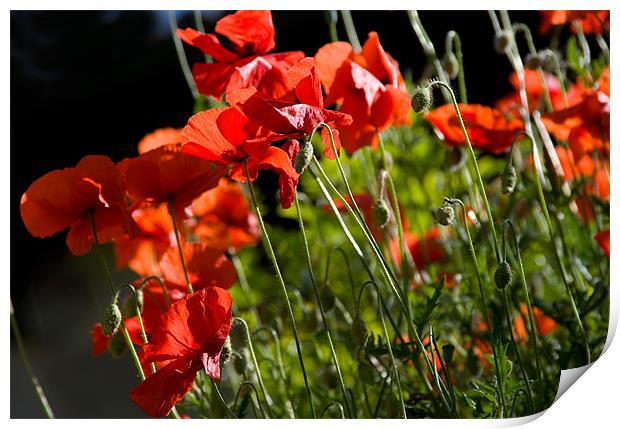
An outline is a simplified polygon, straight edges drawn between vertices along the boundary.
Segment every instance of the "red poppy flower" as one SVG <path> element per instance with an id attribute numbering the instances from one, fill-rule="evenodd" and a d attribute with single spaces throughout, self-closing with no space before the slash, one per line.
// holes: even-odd
<path id="1" fill-rule="evenodd" d="M 71 228 L 66 241 L 70 251 L 75 255 L 87 254 L 93 243 L 89 215 L 91 211 L 93 215 L 98 239 L 102 244 L 127 235 L 133 236 L 137 233 L 137 229 L 127 210 L 124 197 L 125 193 L 119 171 L 109 157 L 92 155 L 82 159 L 75 168 L 67 168 L 50 172 L 35 181 L 21 197 L 20 208 L 22 219 L 29 232 L 36 237 L 48 237 L 67 228 Z"/>
<path id="2" fill-rule="evenodd" d="M 179 137 L 180 130 L 175 128 L 160 128 L 144 136 L 142 140 L 138 144 L 138 153 L 142 154 L 165 145 L 180 143 L 180 135 Z"/>
<path id="3" fill-rule="evenodd" d="M 418 270 L 424 270 L 430 264 L 441 262 L 446 256 L 443 244 L 441 242 L 441 230 L 437 227 L 432 227 L 421 237 L 416 237 L 413 233 L 409 232 L 404 233 L 405 244 L 408 248 L 415 264 Z M 390 241 L 390 250 L 395 263 L 400 264 L 400 254 L 398 238 L 395 238 Z"/>
<path id="4" fill-rule="evenodd" d="M 595 237 L 596 240 L 607 256 L 609 259 L 610 255 L 610 230 L 605 230 L 607 231 L 601 231 L 596 234 Z"/>
<path id="5" fill-rule="evenodd" d="M 123 160 L 118 166 L 124 174 L 127 192 L 138 201 L 147 201 L 153 203 L 158 203 L 172 201 L 175 211 L 182 214 L 185 207 L 204 192 L 216 186 L 220 178 L 226 171 L 221 168 L 213 168 L 210 162 L 184 154 L 180 144 L 165 145 L 134 158 Z"/>
<path id="6" fill-rule="evenodd" d="M 538 307 L 532 306 L 532 315 L 536 332 L 539 335 L 545 336 L 555 332 L 559 329 L 559 324 L 555 320 L 548 316 Z M 526 304 L 522 303 L 520 307 L 520 314 L 516 315 L 514 319 L 514 332 L 517 339 L 523 342 L 526 342 L 528 337 L 529 323 L 527 308 Z"/>
<path id="7" fill-rule="evenodd" d="M 232 166 L 229 173 L 231 178 L 238 181 L 247 181 L 243 162 L 247 162 L 250 180 L 255 180 L 258 175 L 259 170 L 268 169 L 295 180 L 300 176 L 293 167 L 288 154 L 283 150 L 275 146 L 270 146 L 271 142 L 286 137 L 281 134 L 277 134 L 251 121 L 233 106 L 228 108 L 212 109 L 193 115 L 181 133 L 184 153 L 205 159 L 226 166 Z M 255 89 L 249 89 L 229 94 L 229 98 L 236 102 L 246 99 L 249 94 L 255 94 Z"/>
<path id="8" fill-rule="evenodd" d="M 584 34 L 595 34 L 600 35 L 609 30 L 610 26 L 610 22 L 609 11 L 606 10 L 596 11 L 560 10 L 540 10 L 542 20 L 539 29 L 540 33 L 547 34 L 552 26 L 563 25 L 577 21 L 580 21 Z M 571 25 L 572 32 L 576 32 L 576 29 Z"/>
<path id="9" fill-rule="evenodd" d="M 275 99 L 258 91 L 252 92 L 239 93 L 240 97 L 228 97 L 227 99 L 241 111 L 250 120 L 280 135 L 290 138 L 302 138 L 310 133 L 321 122 L 328 124 L 333 131 L 335 148 L 339 152 L 340 147 L 339 128 L 351 124 L 352 117 L 348 114 L 325 109 L 319 76 L 313 58 L 305 58 L 287 72 L 286 79 L 291 91 L 279 99 Z M 324 155 L 333 160 L 335 156 L 332 149 L 327 130 L 323 128 L 322 133 L 323 143 L 325 148 Z"/>
<path id="10" fill-rule="evenodd" d="M 168 415 L 174 405 L 181 401 L 189 391 L 199 371 L 204 369 L 209 377 L 215 380 L 220 379 L 220 352 L 229 333 L 232 314 L 232 298 L 228 292 L 220 288 L 209 287 L 187 296 L 171 305 L 162 317 L 161 323 L 154 334 L 151 342 L 143 347 L 143 362 L 168 362 L 130 392 L 130 399 L 151 417 L 162 417 Z"/>
<path id="11" fill-rule="evenodd" d="M 189 280 L 195 290 L 199 290 L 211 286 L 216 286 L 228 289 L 236 282 L 236 272 L 234 266 L 221 250 L 208 247 L 205 243 L 183 243 L 182 249 Z M 170 284 L 181 288 L 186 288 L 186 281 L 177 247 L 170 247 L 160 261 L 160 268 L 165 281 Z"/>
<path id="12" fill-rule="evenodd" d="M 458 104 L 471 143 L 474 148 L 488 151 L 495 154 L 500 154 L 509 149 L 517 133 L 524 128 L 523 123 L 520 119 L 507 120 L 501 112 L 490 107 L 474 104 Z M 425 114 L 425 119 L 429 121 L 443 136 L 445 143 L 451 146 L 462 146 L 466 144 L 453 104 L 446 104 Z"/>
<path id="13" fill-rule="evenodd" d="M 198 220 L 194 233 L 199 237 L 201 242 L 207 243 L 209 247 L 216 248 L 224 251 L 232 247 L 237 250 L 243 247 L 254 245 L 260 237 L 260 233 L 256 216 L 249 206 L 241 188 L 238 184 L 222 178 L 217 187 L 204 193 L 192 203 L 192 211 Z"/>
<path id="14" fill-rule="evenodd" d="M 217 100 L 223 94 L 234 90 L 253 86 L 275 97 L 280 96 L 288 90 L 283 75 L 291 66 L 304 57 L 303 52 L 299 51 L 264 55 L 275 48 L 275 32 L 270 11 L 238 11 L 219 20 L 215 27 L 215 34 L 204 34 L 190 28 L 177 30 L 177 36 L 190 45 L 198 48 L 215 59 L 215 63 L 196 63 L 192 70 L 200 94 L 214 96 Z"/>
<path id="15" fill-rule="evenodd" d="M 341 141 L 347 152 L 351 154 L 363 146 L 376 146 L 377 142 L 376 129 L 382 130 L 392 124 L 399 125 L 409 124 L 410 98 L 396 62 L 381 46 L 377 33 L 371 32 L 360 52 L 354 52 L 350 44 L 345 42 L 334 42 L 326 45 L 319 49 L 315 57 L 319 75 L 328 95 L 325 104 L 341 103 L 339 111 L 350 114 L 353 118 L 352 124 L 341 127 Z"/>
<path id="16" fill-rule="evenodd" d="M 383 232 L 376 224 L 373 213 L 374 205 L 374 201 L 371 195 L 367 193 L 359 193 L 353 195 L 356 203 L 360 209 L 373 237 L 379 242 L 383 240 Z M 347 209 L 340 199 L 334 200 L 336 206 L 341 213 L 346 213 Z M 331 213 L 331 206 L 327 204 L 323 206 L 323 210 L 328 213 Z M 344 196 L 345 200 L 351 205 L 351 200 L 348 196 Z M 401 216 L 403 213 L 401 209 Z"/>
<path id="17" fill-rule="evenodd" d="M 132 212 L 132 216 L 140 231 L 133 239 L 127 238 L 122 238 L 115 241 L 114 246 L 117 270 L 127 266 L 136 273 L 142 276 L 159 275 L 159 260 L 166 250 L 176 243 L 174 234 L 172 221 L 166 205 L 152 206 L 142 204 Z"/>

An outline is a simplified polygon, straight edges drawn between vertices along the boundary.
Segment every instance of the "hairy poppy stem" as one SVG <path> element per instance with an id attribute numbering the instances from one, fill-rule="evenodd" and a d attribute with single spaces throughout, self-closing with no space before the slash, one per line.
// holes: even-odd
<path id="1" fill-rule="evenodd" d="M 24 346 L 19 328 L 14 312 L 14 311 L 11 299 L 10 308 L 10 312 L 11 328 L 16 341 L 20 356 L 33 386 L 35 392 L 44 412 L 49 419 L 55 418 L 46 396 L 37 378 L 33 372 Z"/>
<path id="2" fill-rule="evenodd" d="M 322 323 L 324 328 L 332 357 L 337 374 L 343 397 L 343 401 L 347 416 L 352 417 L 350 408 L 348 403 L 346 389 L 338 359 L 325 314 L 316 280 L 312 266 L 311 256 L 300 206 L 296 189 L 294 192 L 295 198 L 295 205 L 297 213 L 298 221 L 302 238 L 307 265 L 321 316 Z"/>
<path id="3" fill-rule="evenodd" d="M 194 292 L 188 276 L 185 260 L 183 255 L 179 232 L 174 209 L 172 201 L 168 201 L 167 206 L 168 206 L 168 210 L 172 220 L 176 243 L 182 267 L 187 286 L 188 292 L 190 294 Z"/>
<path id="4" fill-rule="evenodd" d="M 289 296 L 272 246 L 260 211 L 247 165 L 247 160 L 244 160 L 244 168 L 252 204 L 257 216 L 263 239 L 263 245 L 268 255 L 272 262 L 284 299 L 289 315 L 294 336 L 300 367 L 302 371 L 304 382 L 312 416 L 316 419 L 316 412 L 312 398 L 312 394 L 309 386 L 308 379 L 302 354 L 301 345 L 293 312 Z"/>
<path id="5" fill-rule="evenodd" d="M 530 340 L 534 349 L 536 366 L 538 381 L 538 386 L 539 396 L 538 401 L 539 405 L 542 400 L 543 394 L 543 374 L 539 356 L 538 345 L 538 335 L 535 326 L 529 293 L 517 238 L 516 230 L 512 222 L 508 219 L 505 220 L 505 225 L 509 227 L 512 233 L 513 241 L 513 246 L 518 265 L 519 265 L 519 274 L 525 295 L 528 315 L 528 320 L 530 331 Z M 508 228 L 505 227 L 504 233 L 505 235 Z"/>
<path id="6" fill-rule="evenodd" d="M 464 136 L 470 157 L 475 169 L 477 182 L 477 186 L 482 197 L 489 223 L 491 227 L 496 259 L 498 263 L 500 262 L 499 243 L 497 234 L 494 223 L 494 219 L 486 193 L 474 150 L 468 135 L 456 98 L 452 89 L 449 85 L 441 81 L 434 81 L 428 84 L 428 87 L 437 86 L 445 88 L 449 93 L 462 131 Z"/>
<path id="7" fill-rule="evenodd" d="M 178 59 L 182 69 L 185 79 L 194 99 L 196 99 L 200 96 L 189 65 L 183 46 L 182 41 L 175 35 L 178 27 L 176 16 L 176 11 L 169 11 L 169 22 L 171 33 Z"/>
<path id="8" fill-rule="evenodd" d="M 486 296 L 484 290 L 481 271 L 469 228 L 467 221 L 467 211 L 463 202 L 459 199 L 447 199 L 448 202 L 459 205 L 463 212 L 463 222 L 467 236 L 469 249 L 473 260 L 476 274 L 479 291 L 481 298 L 483 310 L 483 315 L 488 328 L 490 331 L 492 329 L 491 320 L 488 311 Z M 495 342 L 491 341 L 491 345 L 500 399 L 500 409 L 505 415 L 507 411 L 502 387 L 503 381 L 500 374 Z M 500 412 L 500 419 L 502 415 Z"/>
<path id="9" fill-rule="evenodd" d="M 400 379 L 398 368 L 396 362 L 391 345 L 390 335 L 389 335 L 385 321 L 382 305 L 378 304 L 378 314 L 382 327 L 394 373 L 394 377 L 398 391 L 402 417 L 407 420 L 407 418 L 404 399 Z M 361 287 L 358 295 L 357 304 L 357 313 L 359 314 L 363 293 L 367 287 L 373 287 L 380 302 L 380 292 L 377 284 L 373 281 L 367 281 Z"/>

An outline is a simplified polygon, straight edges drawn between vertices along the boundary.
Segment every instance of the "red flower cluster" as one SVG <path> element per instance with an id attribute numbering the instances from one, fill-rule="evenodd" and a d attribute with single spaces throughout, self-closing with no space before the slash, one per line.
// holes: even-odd
<path id="1" fill-rule="evenodd" d="M 584 34 L 602 34 L 609 31 L 610 25 L 610 16 L 609 11 L 605 10 L 597 11 L 558 10 L 557 10 L 545 10 L 540 12 L 542 18 L 539 29 L 540 33 L 547 34 L 553 26 L 569 24 L 578 21 L 581 25 Z M 575 26 L 571 25 L 571 31 L 576 32 Z"/>

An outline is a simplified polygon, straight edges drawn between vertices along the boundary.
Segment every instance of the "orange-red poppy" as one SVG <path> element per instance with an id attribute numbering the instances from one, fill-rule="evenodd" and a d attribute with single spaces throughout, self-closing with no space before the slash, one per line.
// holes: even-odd
<path id="1" fill-rule="evenodd" d="M 409 124 L 410 99 L 396 61 L 381 46 L 377 33 L 371 31 L 360 52 L 354 52 L 352 46 L 345 42 L 335 42 L 325 45 L 316 52 L 315 59 L 319 75 L 327 94 L 326 104 L 339 103 L 341 112 L 349 113 L 353 118 L 353 123 L 340 129 L 342 144 L 350 155 L 362 146 L 376 147 L 377 141 L 377 129 L 381 130 L 391 125 L 402 125 Z"/>
<path id="2" fill-rule="evenodd" d="M 474 148 L 488 151 L 495 154 L 500 154 L 508 150 L 518 132 L 524 129 L 523 122 L 517 118 L 509 120 L 500 111 L 490 107 L 476 104 L 458 104 L 471 143 Z M 442 134 L 444 142 L 451 146 L 462 146 L 466 144 L 465 138 L 462 131 L 453 104 L 446 104 L 425 114 L 425 118 Z"/>
<path id="3" fill-rule="evenodd" d="M 606 231 L 602 231 L 598 232 L 595 236 L 595 239 L 608 258 L 610 257 L 610 230 L 604 230 Z"/>
<path id="4" fill-rule="evenodd" d="M 232 247 L 237 250 L 243 247 L 254 245 L 260 237 L 257 217 L 250 207 L 239 184 L 222 177 L 217 187 L 205 192 L 193 202 L 192 207 L 193 214 L 198 220 L 194 233 L 205 243 L 209 246 L 224 251 Z"/>
<path id="5" fill-rule="evenodd" d="M 150 375 L 139 385 L 130 392 L 130 399 L 151 417 L 162 417 L 168 415 L 175 404 L 181 401 L 189 391 L 199 371 L 204 369 L 209 377 L 216 381 L 220 380 L 220 356 L 222 348 L 229 333 L 232 314 L 232 298 L 228 292 L 218 287 L 208 287 L 173 303 L 162 316 L 161 322 L 154 334 L 152 341 L 144 345 L 142 359 L 144 363 L 157 363 L 161 366 L 156 373 Z"/>
<path id="6" fill-rule="evenodd" d="M 236 272 L 233 264 L 221 250 L 209 247 L 204 243 L 183 243 L 182 250 L 189 280 L 194 290 L 198 290 L 212 286 L 216 286 L 228 289 L 236 282 Z M 172 286 L 180 288 L 186 288 L 186 282 L 185 276 L 178 251 L 177 247 L 171 247 L 163 256 L 160 262 L 160 267 L 164 280 Z"/>
<path id="7" fill-rule="evenodd" d="M 553 26 L 569 24 L 575 21 L 579 21 L 582 27 L 584 34 L 595 34 L 600 35 L 609 30 L 610 26 L 610 18 L 608 10 L 601 10 L 597 11 L 593 10 L 540 10 L 541 22 L 538 30 L 543 34 L 547 34 Z M 572 32 L 576 32 L 574 25 L 571 25 Z"/>
<path id="8" fill-rule="evenodd" d="M 433 226 L 421 237 L 417 237 L 413 232 L 404 232 L 405 245 L 408 247 L 416 267 L 419 271 L 427 268 L 429 264 L 440 262 L 444 259 L 446 255 L 444 247 L 441 241 L 441 231 L 438 227 Z M 400 264 L 400 253 L 399 249 L 398 238 L 395 237 L 391 240 L 389 245 L 392 256 L 395 262 Z"/>
<path id="9" fill-rule="evenodd" d="M 70 251 L 77 256 L 88 252 L 93 244 L 89 213 L 92 213 L 99 243 L 105 243 L 127 235 L 133 236 L 137 233 L 137 229 L 127 209 L 124 197 L 125 193 L 120 173 L 116 166 L 108 157 L 93 155 L 83 158 L 76 167 L 51 171 L 35 181 L 21 197 L 20 208 L 22 219 L 29 232 L 36 237 L 48 237 L 70 227 L 66 242 Z"/>
<path id="10" fill-rule="evenodd" d="M 127 192 L 137 201 L 146 201 L 151 203 L 172 202 L 174 209 L 181 216 L 185 207 L 190 205 L 193 200 L 209 189 L 215 187 L 225 172 L 224 168 L 213 168 L 210 162 L 182 153 L 181 143 L 162 146 L 142 154 L 135 158 L 125 159 L 118 165 L 124 175 Z"/>
<path id="11" fill-rule="evenodd" d="M 532 315 L 536 332 L 539 335 L 546 336 L 557 331 L 559 328 L 559 324 L 552 318 L 548 316 L 538 307 L 532 306 Z M 513 322 L 514 332 L 518 340 L 526 342 L 528 337 L 529 323 L 527 308 L 527 304 L 523 303 L 520 306 L 520 314 L 516 315 Z"/>
<path id="12" fill-rule="evenodd" d="M 247 11 L 242 10 L 218 20 L 215 27 L 215 34 L 205 34 L 190 28 L 177 30 L 177 36 L 190 45 L 197 48 L 214 59 L 214 63 L 198 63 L 193 66 L 192 72 L 200 93 L 218 98 L 224 94 L 234 90 L 254 86 L 263 92 L 275 97 L 281 96 L 288 90 L 283 74 L 294 64 L 305 56 L 301 51 L 267 54 L 275 48 L 275 32 L 270 11 Z"/>
<path id="13" fill-rule="evenodd" d="M 175 144 L 180 142 L 180 129 L 168 127 L 169 128 L 164 128 L 158 129 L 144 136 L 138 144 L 138 153 L 142 154 L 151 150 L 170 144 Z"/>

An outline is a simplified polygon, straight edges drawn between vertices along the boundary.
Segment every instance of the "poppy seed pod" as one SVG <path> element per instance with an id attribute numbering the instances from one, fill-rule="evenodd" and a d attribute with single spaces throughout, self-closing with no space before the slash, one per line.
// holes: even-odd
<path id="1" fill-rule="evenodd" d="M 373 212 L 374 219 L 378 226 L 382 228 L 389 222 L 390 218 L 390 211 L 386 201 L 382 197 L 381 199 L 376 200 L 374 205 Z"/>
<path id="2" fill-rule="evenodd" d="M 120 333 L 116 333 L 111 339 L 108 346 L 108 350 L 113 358 L 119 358 L 124 352 L 128 348 L 124 336 Z"/>
<path id="3" fill-rule="evenodd" d="M 444 202 L 436 211 L 435 209 L 434 216 L 435 222 L 443 226 L 448 226 L 453 223 L 455 216 L 454 209 L 450 203 Z"/>
<path id="4" fill-rule="evenodd" d="M 530 54 L 526 55 L 525 60 L 525 66 L 530 70 L 536 70 L 540 67 L 542 67 L 544 61 L 539 54 L 535 53 L 536 54 Z"/>
<path id="5" fill-rule="evenodd" d="M 411 105 L 413 109 L 416 113 L 420 113 L 428 111 L 431 107 L 433 102 L 432 92 L 429 86 L 423 86 L 418 88 L 413 92 L 411 101 Z"/>
<path id="6" fill-rule="evenodd" d="M 510 37 L 508 32 L 504 30 L 496 34 L 494 40 L 494 46 L 497 52 L 501 54 L 505 53 L 505 52 L 507 48 L 510 43 Z"/>
<path id="7" fill-rule="evenodd" d="M 223 345 L 220 355 L 220 363 L 223 364 L 229 361 L 231 356 L 232 356 L 232 348 L 230 336 L 227 336 L 227 337 Z"/>
<path id="8" fill-rule="evenodd" d="M 368 328 L 364 320 L 357 313 L 353 321 L 351 333 L 353 341 L 361 348 L 362 348 L 366 345 L 368 337 Z"/>
<path id="9" fill-rule="evenodd" d="M 114 335 L 117 331 L 122 319 L 122 315 L 116 299 L 114 299 L 106 309 L 103 316 L 101 321 L 102 329 L 105 336 L 110 336 Z"/>
<path id="10" fill-rule="evenodd" d="M 448 75 L 450 79 L 454 79 L 458 76 L 459 70 L 459 65 L 458 61 L 456 57 L 453 52 L 449 52 L 443 57 L 442 64 L 444 69 Z"/>
<path id="11" fill-rule="evenodd" d="M 514 190 L 516 185 L 517 177 L 517 173 L 515 167 L 510 163 L 506 165 L 506 166 L 501 176 L 502 192 L 505 194 L 511 194 Z"/>
<path id="12" fill-rule="evenodd" d="M 141 312 L 143 307 L 143 299 L 144 301 L 143 291 L 140 289 L 135 289 L 135 296 L 130 287 L 126 286 L 119 290 L 118 301 L 119 307 L 123 316 L 129 318 L 137 315 L 137 310 Z"/>
<path id="13" fill-rule="evenodd" d="M 335 304 L 335 297 L 328 283 L 324 284 L 319 291 L 319 295 L 324 311 L 329 311 L 334 308 Z"/>
<path id="14" fill-rule="evenodd" d="M 450 365 L 452 361 L 454 352 L 454 346 L 451 344 L 446 344 L 442 346 L 442 352 L 444 360 L 447 365 Z"/>
<path id="15" fill-rule="evenodd" d="M 298 174 L 302 174 L 308 166 L 312 160 L 314 153 L 313 145 L 309 142 L 306 142 L 301 145 L 299 152 L 296 157 L 294 161 L 294 166 L 295 170 Z"/>
<path id="16" fill-rule="evenodd" d="M 499 265 L 495 273 L 494 277 L 496 285 L 498 289 L 503 290 L 508 287 L 512 286 L 512 273 L 511 268 L 507 261 L 502 261 Z"/>

